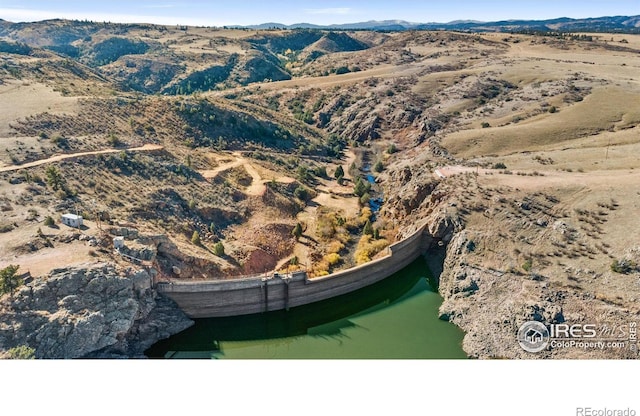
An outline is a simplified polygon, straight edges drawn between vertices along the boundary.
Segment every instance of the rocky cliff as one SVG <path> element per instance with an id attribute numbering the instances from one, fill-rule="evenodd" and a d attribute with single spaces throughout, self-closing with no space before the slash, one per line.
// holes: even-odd
<path id="1" fill-rule="evenodd" d="M 102 264 L 84 268 L 59 269 L 22 287 L 13 297 L 5 296 L 0 303 L 0 351 L 22 345 L 34 348 L 36 358 L 76 358 L 105 357 L 112 358 L 143 357 L 143 351 L 159 340 L 181 331 L 194 324 L 172 302 L 159 296 L 152 287 L 152 272 L 144 270 L 117 270 L 112 264 Z"/>
<path id="2" fill-rule="evenodd" d="M 550 358 L 637 358 L 637 353 L 628 342 L 622 347 L 550 347 L 538 353 L 528 353 L 520 347 L 516 337 L 520 326 L 527 321 L 537 321 L 549 326 L 553 324 L 578 325 L 595 325 L 598 339 L 629 339 L 630 322 L 637 322 L 640 317 L 636 302 L 637 275 L 595 271 L 579 265 L 574 257 L 563 256 L 560 241 L 578 240 L 576 247 L 589 247 L 580 240 L 582 234 L 568 225 L 572 219 L 553 213 L 558 201 L 548 194 L 504 187 L 500 188 L 484 186 L 475 173 L 468 172 L 437 181 L 428 167 L 420 164 L 407 165 L 390 169 L 387 173 L 391 186 L 385 186 L 386 203 L 381 213 L 387 221 L 398 225 L 400 236 L 425 223 L 431 240 L 424 243 L 446 251 L 442 270 L 438 270 L 439 290 L 444 299 L 440 309 L 440 318 L 452 322 L 466 332 L 462 348 L 472 358 L 523 358 L 527 359 Z M 629 258 L 635 265 L 638 254 L 627 249 Z M 628 302 L 624 294 L 616 295 L 618 288 L 627 292 Z M 551 221 L 553 215 L 560 219 Z"/>
<path id="3" fill-rule="evenodd" d="M 552 346 L 538 353 L 526 353 L 518 344 L 516 336 L 521 325 L 528 321 L 538 321 L 548 326 L 552 324 L 586 324 L 595 325 L 597 338 L 628 339 L 629 322 L 638 320 L 638 314 L 618 302 L 613 302 L 599 294 L 594 294 L 558 284 L 547 277 L 535 274 L 490 267 L 477 261 L 473 254 L 473 243 L 479 236 L 476 230 L 470 229 L 457 232 L 449 244 L 440 281 L 439 291 L 445 299 L 440 309 L 440 318 L 451 322 L 462 328 L 466 333 L 462 347 L 471 358 L 509 358 L 532 359 L 548 358 L 583 359 L 622 359 L 637 358 L 637 352 L 626 341 L 623 347 L 584 347 L 556 348 Z M 497 246 L 499 236 L 489 236 Z M 591 341 L 577 337 L 573 341 Z"/>

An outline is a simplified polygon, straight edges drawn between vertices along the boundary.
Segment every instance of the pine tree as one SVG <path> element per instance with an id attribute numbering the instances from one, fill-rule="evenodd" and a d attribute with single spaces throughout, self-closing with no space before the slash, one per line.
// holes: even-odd
<path id="1" fill-rule="evenodd" d="M 369 192 L 371 186 L 367 181 L 366 183 L 360 178 L 358 178 L 355 184 L 354 189 L 354 194 L 360 197 Z"/>
<path id="2" fill-rule="evenodd" d="M 222 242 L 219 242 L 214 245 L 214 254 L 219 257 L 224 256 L 225 252 L 224 246 Z"/>
<path id="3" fill-rule="evenodd" d="M 373 235 L 374 232 L 370 220 L 369 221 L 368 219 L 363 228 L 363 235 Z"/>
<path id="4" fill-rule="evenodd" d="M 18 265 L 9 265 L 0 271 L 0 294 L 10 293 L 12 297 L 16 289 L 22 284 L 22 280 L 17 274 L 19 267 Z"/>
<path id="5" fill-rule="evenodd" d="M 63 184 L 63 180 L 62 176 L 59 171 L 55 166 L 50 166 L 46 169 L 45 173 L 47 177 L 47 183 L 51 186 L 54 191 L 57 191 Z"/>

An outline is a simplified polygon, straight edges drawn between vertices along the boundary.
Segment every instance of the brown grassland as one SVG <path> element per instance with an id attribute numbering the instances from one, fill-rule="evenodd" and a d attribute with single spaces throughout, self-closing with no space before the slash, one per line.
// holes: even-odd
<path id="1" fill-rule="evenodd" d="M 22 271 L 41 276 L 54 268 L 109 260 L 129 264 L 112 251 L 110 229 L 136 229 L 141 236 L 165 235 L 175 249 L 158 251 L 156 261 L 164 279 L 221 278 L 299 268 L 321 275 L 374 258 L 408 229 L 438 212 L 457 223 L 454 243 L 466 238 L 465 266 L 485 271 L 475 279 L 479 287 L 463 297 L 446 283 L 440 288 L 451 310 L 466 312 L 450 319 L 470 333 L 481 333 L 497 315 L 523 312 L 544 293 L 547 311 L 559 306 L 566 320 L 622 320 L 639 315 L 640 237 L 640 35 L 594 34 L 592 40 L 523 34 L 424 32 L 375 33 L 347 32 L 351 40 L 342 44 L 308 32 L 130 27 L 120 36 L 110 26 L 72 44 L 85 53 L 74 59 L 35 46 L 29 55 L 0 53 L 0 267 L 18 263 Z M 101 41 L 121 36 L 151 45 L 146 52 L 121 55 L 107 63 L 94 61 Z M 85 229 L 75 231 L 59 223 L 60 214 L 78 211 L 88 218 Z M 474 356 L 500 356 L 509 352 L 482 349 L 467 337 L 464 348 Z M 474 323 L 467 316 L 485 309 L 493 314 Z M 381 211 L 371 213 L 368 199 L 383 198 Z M 370 174 L 375 181 L 360 193 L 356 186 Z M 621 272 L 612 265 L 622 260 L 633 266 Z M 375 237 L 362 235 L 368 221 L 376 231 Z M 488 270 L 510 279 L 488 280 Z M 15 32 L 12 39 L 29 41 L 27 34 Z M 340 165 L 345 173 L 339 181 L 333 174 Z M 303 231 L 297 239 L 292 233 L 298 223 Z M 445 263 L 445 273 L 462 266 Z M 214 252 L 221 241 L 225 255 Z M 568 352 L 553 352 L 554 356 L 571 357 Z M 43 225 L 49 215 L 57 224 Z"/>

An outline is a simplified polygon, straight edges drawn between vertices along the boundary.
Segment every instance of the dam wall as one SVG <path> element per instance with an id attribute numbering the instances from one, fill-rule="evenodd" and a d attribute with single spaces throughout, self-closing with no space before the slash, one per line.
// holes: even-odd
<path id="1" fill-rule="evenodd" d="M 431 237 L 425 234 L 425 226 L 420 226 L 414 233 L 388 247 L 386 256 L 347 270 L 340 271 L 326 276 L 310 279 L 304 271 L 287 274 L 276 274 L 268 276 L 258 276 L 229 280 L 216 280 L 200 282 L 162 282 L 157 284 L 157 290 L 175 301 L 184 312 L 192 318 L 222 317 L 244 315 L 286 309 L 324 300 L 349 293 L 381 281 L 407 266 L 422 254 L 425 248 L 425 241 L 431 242 Z"/>

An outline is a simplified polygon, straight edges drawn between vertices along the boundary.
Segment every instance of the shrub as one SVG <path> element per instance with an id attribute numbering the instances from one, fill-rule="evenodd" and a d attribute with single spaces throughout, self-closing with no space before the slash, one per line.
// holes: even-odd
<path id="1" fill-rule="evenodd" d="M 344 176 L 344 171 L 342 166 L 340 164 L 336 169 L 334 173 L 334 177 L 337 179 L 343 178 Z"/>
<path id="2" fill-rule="evenodd" d="M 374 166 L 373 170 L 378 173 L 382 172 L 384 168 L 382 161 L 377 161 L 375 165 Z"/>
<path id="3" fill-rule="evenodd" d="M 316 231 L 319 236 L 323 239 L 328 239 L 334 236 L 336 232 L 336 227 L 335 223 L 334 216 L 329 214 L 322 214 L 324 215 L 319 215 L 317 220 L 316 227 Z"/>
<path id="4" fill-rule="evenodd" d="M 338 253 L 344 249 L 345 245 L 341 242 L 337 240 L 335 240 L 328 244 L 327 253 Z"/>
<path id="5" fill-rule="evenodd" d="M 331 266 L 335 266 L 337 264 L 341 261 L 341 258 L 339 254 L 335 253 L 330 253 L 324 256 L 324 260 Z"/>
<path id="6" fill-rule="evenodd" d="M 359 241 L 358 246 L 355 253 L 355 258 L 357 265 L 362 264 L 371 261 L 372 257 L 384 249 L 389 244 L 387 240 L 383 239 L 372 241 L 372 237 L 369 235 L 363 235 Z"/>
<path id="7" fill-rule="evenodd" d="M 315 177 L 316 176 L 322 178 L 327 178 L 328 176 L 325 166 L 317 166 L 314 170 Z"/>
<path id="8" fill-rule="evenodd" d="M 393 154 L 397 152 L 397 148 L 395 144 L 390 144 L 387 149 L 387 153 L 389 154 Z"/>
<path id="9" fill-rule="evenodd" d="M 15 227 L 13 223 L 6 223 L 4 224 L 0 224 L 0 233 L 6 233 L 12 231 Z"/>
<path id="10" fill-rule="evenodd" d="M 296 188 L 294 192 L 294 196 L 298 199 L 304 202 L 306 202 L 307 201 L 309 197 L 309 193 L 307 189 L 301 186 L 300 186 Z"/>
<path id="11" fill-rule="evenodd" d="M 35 349 L 31 347 L 24 345 L 19 346 L 15 347 L 8 350 L 9 359 L 18 359 L 22 360 L 27 359 L 35 359 Z"/>
<path id="12" fill-rule="evenodd" d="M 527 272 L 529 272 L 532 268 L 532 261 L 533 260 L 529 259 L 522 264 L 521 268 Z"/>
<path id="13" fill-rule="evenodd" d="M 121 145 L 122 143 L 121 141 L 116 134 L 112 133 L 111 133 L 108 138 L 107 141 L 109 145 L 113 147 L 117 147 Z"/>
<path id="14" fill-rule="evenodd" d="M 56 198 L 63 200 L 67 199 L 69 196 L 68 192 L 63 189 L 59 189 L 55 194 Z"/>
<path id="15" fill-rule="evenodd" d="M 359 224 L 364 225 L 371 218 L 373 214 L 371 208 L 368 206 L 366 206 L 361 209 L 360 215 L 358 218 Z"/>
<path id="16" fill-rule="evenodd" d="M 505 169 L 507 168 L 505 164 L 502 162 L 498 162 L 493 165 L 493 169 Z"/>
<path id="17" fill-rule="evenodd" d="M 483 122 L 481 125 L 482 128 L 487 128 L 491 127 L 490 123 L 487 122 Z"/>
<path id="18" fill-rule="evenodd" d="M 629 274 L 637 269 L 637 264 L 630 260 L 622 259 L 624 260 L 614 260 L 610 266 L 612 271 L 617 273 L 624 274 Z"/>
<path id="19" fill-rule="evenodd" d="M 191 242 L 196 245 L 200 245 L 201 241 L 199 232 L 198 231 L 194 231 L 191 238 Z"/>
<path id="20" fill-rule="evenodd" d="M 59 147 L 62 147 L 66 145 L 67 141 L 67 139 L 61 136 L 56 136 L 51 139 L 51 142 L 55 145 Z"/>
<path id="21" fill-rule="evenodd" d="M 302 227 L 300 223 L 297 223 L 292 231 L 292 234 L 295 238 L 297 241 L 302 235 L 303 231 Z"/>
<path id="22" fill-rule="evenodd" d="M 311 179 L 311 175 L 309 172 L 307 167 L 305 166 L 299 165 L 296 171 L 296 176 L 299 181 L 303 182 L 307 181 Z"/>
<path id="23" fill-rule="evenodd" d="M 554 114 L 552 113 L 556 113 L 557 109 L 555 106 L 551 106 L 548 110 L 548 112 Z"/>
<path id="24" fill-rule="evenodd" d="M 214 249 L 213 250 L 215 255 L 220 257 L 225 255 L 225 250 L 224 246 L 222 242 L 219 242 L 214 245 Z"/>

